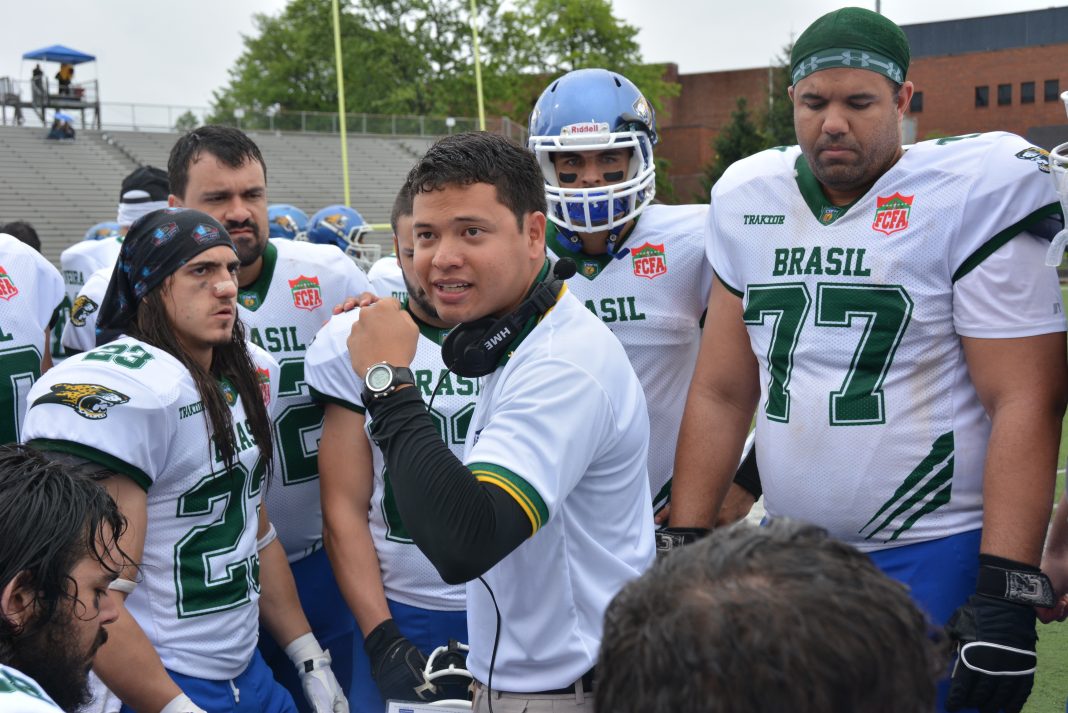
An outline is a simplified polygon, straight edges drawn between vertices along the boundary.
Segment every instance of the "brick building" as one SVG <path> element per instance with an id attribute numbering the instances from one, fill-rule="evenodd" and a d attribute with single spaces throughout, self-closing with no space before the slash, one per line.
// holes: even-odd
<path id="1" fill-rule="evenodd" d="M 1068 119 L 1058 94 L 1068 89 L 1068 7 L 903 26 L 913 53 L 908 77 L 915 85 L 916 93 L 906 121 L 906 140 L 920 139 L 933 135 L 954 135 L 979 131 L 1004 130 L 1017 133 L 1046 148 L 1068 140 Z M 681 203 L 701 194 L 700 175 L 713 158 L 711 143 L 729 120 L 738 96 L 746 97 L 749 107 L 759 114 L 768 102 L 770 67 L 680 75 L 675 65 L 669 65 L 666 77 L 682 85 L 679 96 L 665 102 L 661 126 L 662 142 L 657 155 L 671 161 L 670 175 Z"/>

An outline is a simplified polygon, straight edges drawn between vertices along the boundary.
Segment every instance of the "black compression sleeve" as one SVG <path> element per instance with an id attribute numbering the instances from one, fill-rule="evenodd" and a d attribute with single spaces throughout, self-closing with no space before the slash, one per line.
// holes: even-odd
<path id="1" fill-rule="evenodd" d="M 757 466 L 755 443 L 754 443 L 740 465 L 734 477 L 734 483 L 741 487 L 750 493 L 753 497 L 758 499 L 762 493 L 762 487 Z"/>
<path id="2" fill-rule="evenodd" d="M 417 388 L 409 387 L 367 404 L 371 417 L 370 428 L 372 437 L 383 452 L 387 474 L 401 518 L 410 536 L 435 567 L 446 583 L 455 584 L 474 579 L 491 568 L 532 534 L 531 523 L 519 504 L 500 487 L 480 482 L 443 442 L 435 425 L 428 413 Z"/>

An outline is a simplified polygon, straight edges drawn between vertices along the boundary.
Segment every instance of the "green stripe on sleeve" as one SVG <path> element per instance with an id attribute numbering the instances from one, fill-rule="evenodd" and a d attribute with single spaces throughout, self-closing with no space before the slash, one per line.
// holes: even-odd
<path id="1" fill-rule="evenodd" d="M 497 465 L 483 462 L 477 462 L 466 465 L 479 481 L 492 484 L 505 490 L 520 506 L 530 520 L 532 527 L 532 535 L 538 531 L 548 520 L 549 515 L 547 507 L 537 490 L 518 475 L 507 469 Z"/>
<path id="2" fill-rule="evenodd" d="M 318 402 L 334 404 L 345 408 L 361 415 L 366 414 L 366 409 L 351 402 L 329 395 L 319 391 L 309 385 L 309 391 L 313 400 Z"/>
<path id="3" fill-rule="evenodd" d="M 730 292 L 736 296 L 740 298 L 744 298 L 744 293 L 731 285 L 724 280 L 720 274 L 716 273 L 716 277 L 725 288 Z"/>
<path id="4" fill-rule="evenodd" d="M 1018 234 L 1027 230 L 1042 220 L 1061 212 L 1060 203 L 1051 203 L 1036 210 L 1021 220 L 995 235 L 985 243 L 963 262 L 951 278 L 954 283 L 968 274 L 992 254 L 1007 243 Z"/>
<path id="5" fill-rule="evenodd" d="M 147 492 L 153 481 L 144 471 L 112 455 L 87 445 L 64 440 L 46 439 L 32 439 L 28 445 L 39 450 L 60 452 L 78 456 L 99 464 L 114 472 L 128 476 L 140 487 Z"/>

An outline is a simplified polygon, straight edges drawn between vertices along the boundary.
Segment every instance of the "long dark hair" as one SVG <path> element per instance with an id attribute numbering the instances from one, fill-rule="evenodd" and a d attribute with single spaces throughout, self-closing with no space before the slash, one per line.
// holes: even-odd
<path id="1" fill-rule="evenodd" d="M 17 625 L 0 613 L 0 661 L 9 661 L 15 639 L 51 623 L 61 601 L 77 602 L 79 593 L 71 572 L 82 558 L 91 557 L 116 576 L 129 560 L 117 544 L 126 527 L 126 521 L 114 501 L 100 484 L 66 466 L 51 462 L 34 448 L 11 444 L 0 446 L 0 591 L 16 578 L 23 577 L 36 593 L 35 613 L 30 621 Z"/>
<path id="2" fill-rule="evenodd" d="M 240 319 L 235 319 L 230 341 L 224 345 L 214 347 L 210 369 L 206 370 L 185 350 L 175 335 L 164 306 L 162 293 L 167 281 L 146 294 L 139 306 L 135 321 L 126 331 L 132 336 L 168 352 L 182 363 L 190 372 L 204 405 L 211 431 L 211 437 L 228 471 L 236 465 L 238 450 L 235 440 L 231 412 L 219 381 L 224 378 L 232 384 L 243 404 L 251 429 L 252 435 L 261 452 L 261 462 L 265 467 L 265 483 L 269 483 L 273 468 L 273 453 L 270 421 L 260 387 L 255 365 L 248 351 L 243 325 Z"/>

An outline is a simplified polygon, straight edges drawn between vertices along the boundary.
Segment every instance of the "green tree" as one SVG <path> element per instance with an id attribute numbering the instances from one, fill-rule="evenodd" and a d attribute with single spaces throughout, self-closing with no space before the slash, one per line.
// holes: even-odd
<path id="1" fill-rule="evenodd" d="M 178 117 L 174 126 L 175 131 L 185 133 L 197 128 L 200 124 L 196 116 L 191 110 L 188 110 Z"/>
<path id="2" fill-rule="evenodd" d="M 732 163 L 755 153 L 765 148 L 765 138 L 755 122 L 748 108 L 747 101 L 744 97 L 739 97 L 729 123 L 722 128 L 713 143 L 715 153 L 712 162 L 706 167 L 705 174 L 702 178 L 702 184 L 705 190 L 702 196 L 695 198 L 707 202 L 710 189 Z"/>
<path id="3" fill-rule="evenodd" d="M 341 0 L 341 33 L 347 110 L 351 112 L 469 116 L 476 115 L 470 6 L 467 0 Z M 549 78 L 582 66 L 601 66 L 623 72 L 635 82 L 658 108 L 662 98 L 677 93 L 679 85 L 662 81 L 663 66 L 642 64 L 636 37 L 637 29 L 614 18 L 608 0 L 517 0 L 504 10 L 501 0 L 479 0 L 476 21 L 479 29 L 486 113 L 510 115 L 522 122 Z M 244 37 L 245 49 L 229 73 L 229 84 L 215 92 L 213 119 L 234 122 L 234 109 L 245 110 L 242 126 L 254 126 L 272 105 L 283 111 L 336 111 L 337 97 L 330 0 L 292 0 L 278 16 L 255 15 L 255 34 Z M 278 118 L 276 127 L 288 128 Z"/>
<path id="4" fill-rule="evenodd" d="M 764 117 L 762 131 L 765 141 L 765 147 L 789 146 L 797 143 L 793 119 L 793 105 L 788 96 L 788 88 L 791 84 L 789 61 L 792 49 L 792 42 L 784 47 L 774 66 L 770 69 L 771 73 L 769 104 L 767 112 Z"/>
<path id="5" fill-rule="evenodd" d="M 487 48 L 489 52 L 489 65 L 496 80 L 492 94 L 501 111 L 513 107 L 521 114 L 527 113 L 550 79 L 579 68 L 598 67 L 618 72 L 633 81 L 658 111 L 663 108 L 663 99 L 678 95 L 679 85 L 663 81 L 665 66 L 661 64 L 643 64 L 637 40 L 638 28 L 615 18 L 608 0 L 517 0 L 512 9 L 502 13 Z"/>

